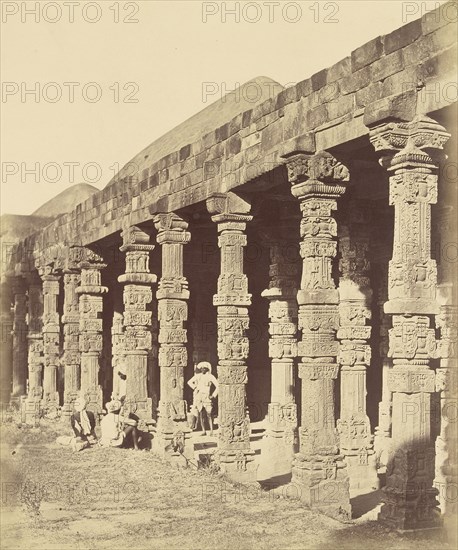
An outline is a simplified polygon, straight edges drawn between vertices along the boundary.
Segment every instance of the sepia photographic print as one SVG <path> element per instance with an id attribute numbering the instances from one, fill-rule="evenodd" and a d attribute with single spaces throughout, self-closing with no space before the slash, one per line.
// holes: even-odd
<path id="1" fill-rule="evenodd" d="M 388 550 L 455 549 L 458 543 L 457 173 L 457 1 L 351 0 L 267 1 L 137 0 L 1 1 L 1 355 L 0 360 L 1 550 Z"/>

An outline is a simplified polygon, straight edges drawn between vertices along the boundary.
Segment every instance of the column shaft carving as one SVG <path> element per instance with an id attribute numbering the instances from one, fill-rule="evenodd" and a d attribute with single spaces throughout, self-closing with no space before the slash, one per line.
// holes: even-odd
<path id="1" fill-rule="evenodd" d="M 379 404 L 379 408 L 378 425 L 375 429 L 374 444 L 374 449 L 376 454 L 377 466 L 381 473 L 385 473 L 391 451 L 392 400 L 392 395 L 388 383 L 389 374 L 392 367 L 392 358 L 388 357 L 389 345 L 389 330 L 391 327 L 391 317 L 385 314 L 383 307 L 388 298 L 388 264 L 387 262 L 380 265 L 380 278 L 377 296 L 377 312 L 379 316 L 378 324 L 379 330 L 379 346 L 378 351 L 382 367 L 382 398 Z"/>
<path id="2" fill-rule="evenodd" d="M 340 418 L 337 422 L 337 428 L 339 433 L 340 451 L 345 457 L 347 462 L 351 489 L 366 493 L 379 488 L 370 422 L 366 412 L 366 368 L 370 365 L 371 353 L 369 342 L 372 327 L 368 324 L 371 318 L 372 289 L 369 276 L 370 266 L 368 258 L 369 240 L 367 220 L 365 216 L 369 209 L 368 205 L 353 200 L 347 213 L 349 224 L 341 227 L 339 242 L 340 252 L 339 310 L 340 324 L 337 334 L 340 344 L 338 360 L 341 366 L 341 403 Z"/>
<path id="3" fill-rule="evenodd" d="M 57 415 L 59 404 L 59 396 L 57 390 L 57 370 L 59 362 L 60 348 L 60 318 L 58 308 L 58 300 L 60 289 L 60 284 L 61 276 L 50 268 L 45 268 L 41 275 L 43 292 L 43 350 L 44 360 L 43 383 L 43 400 L 42 409 L 49 418 Z"/>
<path id="4" fill-rule="evenodd" d="M 100 357 L 103 350 L 103 339 L 102 332 L 103 318 L 103 295 L 109 290 L 101 284 L 101 270 L 106 267 L 100 256 L 88 249 L 83 249 L 84 259 L 78 264 L 81 271 L 80 285 L 75 289 L 79 299 L 79 345 L 81 369 L 80 374 L 80 391 L 88 403 L 87 408 L 95 413 L 100 413 L 102 409 L 102 390 L 99 384 Z"/>
<path id="5" fill-rule="evenodd" d="M 116 311 L 114 311 L 111 330 L 113 379 L 112 398 L 118 399 L 123 396 L 123 393 L 120 386 L 120 378 L 118 374 L 119 368 L 124 373 L 126 359 L 125 358 L 125 337 L 123 319 L 123 313 Z"/>
<path id="6" fill-rule="evenodd" d="M 269 300 L 269 356 L 271 360 L 271 401 L 268 407 L 268 428 L 266 434 L 266 462 L 273 466 L 273 462 L 279 462 L 278 466 L 285 468 L 290 472 L 293 455 L 297 448 L 297 406 L 295 402 L 295 378 L 294 365 L 297 355 L 297 325 L 298 317 L 297 294 L 297 278 L 299 271 L 300 256 L 292 259 L 291 250 L 286 239 L 274 240 L 268 234 L 267 239 L 270 243 L 270 263 L 269 273 L 270 277 L 269 288 L 262 292 L 262 296 Z"/>
<path id="7" fill-rule="evenodd" d="M 440 433 L 437 438 L 435 447 L 436 455 L 434 484 L 439 493 L 440 511 L 450 519 L 452 529 L 456 521 L 457 507 L 456 499 L 452 496 L 456 490 L 458 482 L 458 447 L 457 443 L 458 439 L 456 420 L 456 400 L 458 384 L 457 367 L 458 323 L 458 305 L 445 304 L 440 306 L 440 313 L 437 319 L 437 324 L 440 329 L 441 338 L 439 346 L 440 365 L 436 372 L 436 389 L 440 394 L 440 412 L 434 416 L 440 417 Z"/>
<path id="8" fill-rule="evenodd" d="M 79 272 L 73 271 L 69 271 L 64 274 L 64 310 L 62 318 L 64 339 L 64 396 L 63 415 L 67 417 L 71 415 L 73 411 L 73 404 L 78 395 L 81 384 L 81 358 L 79 346 L 80 319 L 79 304 L 79 297 L 77 293 L 77 289 L 81 282 L 81 276 Z"/>
<path id="9" fill-rule="evenodd" d="M 332 214 L 337 208 L 337 198 L 344 193 L 349 176 L 348 170 L 328 153 L 322 152 L 312 155 L 300 152 L 286 155 L 289 180 L 292 186 L 292 193 L 300 202 L 302 217 L 300 228 L 301 241 L 300 248 L 303 261 L 301 287 L 297 296 L 299 307 L 299 327 L 303 333 L 298 345 L 299 365 L 299 376 L 302 381 L 302 415 L 300 433 L 300 452 L 296 454 L 293 463 L 293 480 L 303 488 L 302 497 L 306 504 L 334 517 L 349 518 L 350 512 L 348 475 L 343 456 L 338 453 L 338 439 L 335 424 L 334 382 L 338 374 L 337 356 L 339 349 L 336 333 L 338 326 L 338 293 L 332 278 L 332 264 L 337 251 L 337 223 Z"/>
<path id="10" fill-rule="evenodd" d="M 18 399 L 26 394 L 27 368 L 27 324 L 26 320 L 27 310 L 27 301 L 25 280 L 21 277 L 15 277 L 13 280 L 13 329 L 12 333 L 13 339 L 13 372 L 12 399 Z"/>
<path id="11" fill-rule="evenodd" d="M 160 395 L 159 406 L 158 431 L 160 451 L 164 450 L 174 440 L 180 440 L 188 454 L 192 455 L 192 450 L 185 444 L 190 434 L 187 424 L 187 406 L 184 397 L 184 370 L 188 363 L 186 322 L 188 318 L 188 302 L 189 296 L 188 283 L 183 273 L 183 247 L 190 241 L 191 235 L 186 229 L 189 224 L 174 213 L 159 214 L 155 219 L 155 225 L 158 232 L 157 241 L 161 247 L 162 255 L 162 275 L 157 293 L 158 306 L 159 336 Z"/>
<path id="12" fill-rule="evenodd" d="M 212 302 L 217 308 L 218 342 L 219 418 L 218 450 L 217 459 L 221 468 L 234 478 L 247 479 L 254 474 L 253 453 L 250 449 L 250 425 L 246 402 L 247 364 L 249 345 L 247 331 L 249 324 L 248 307 L 251 303 L 251 296 L 248 292 L 248 281 L 243 269 L 243 250 L 247 243 L 246 224 L 253 219 L 249 213 L 250 205 L 233 193 L 216 195 L 207 200 L 207 207 L 219 231 L 218 243 L 221 253 L 221 270 L 218 278 L 217 291 Z"/>
<path id="13" fill-rule="evenodd" d="M 151 362 L 152 354 L 157 352 L 156 342 L 153 343 L 152 325 L 152 311 L 146 309 L 153 300 L 152 285 L 156 282 L 157 276 L 149 272 L 149 253 L 154 249 L 154 245 L 149 244 L 150 236 L 135 226 L 127 227 L 122 233 L 123 244 L 119 249 L 126 254 L 126 273 L 118 277 L 118 281 L 125 285 L 123 293 L 124 309 L 123 321 L 124 325 L 124 355 L 126 363 L 126 395 L 125 408 L 145 422 L 153 418 L 152 399 L 148 395 L 148 372 Z"/>
<path id="14" fill-rule="evenodd" d="M 432 323 L 439 310 L 436 300 L 437 271 L 435 262 L 431 257 L 431 205 L 437 202 L 438 154 L 449 137 L 445 129 L 430 118 L 417 116 L 411 123 L 389 123 L 371 130 L 371 140 L 376 150 L 383 154 L 382 165 L 386 166 L 390 175 L 390 203 L 395 209 L 393 256 L 389 266 L 389 278 L 388 301 L 385 305 L 385 312 L 392 315 L 393 328 L 389 332 L 389 354 L 393 361 L 393 367 L 389 374 L 388 385 L 393 394 L 392 425 L 393 454 L 387 468 L 387 484 L 384 490 L 384 503 L 379 516 L 380 520 L 396 528 L 407 529 L 432 527 L 438 525 L 437 490 L 433 488 L 434 468 L 434 450 L 431 438 L 431 394 L 435 392 L 435 373 L 430 367 L 430 359 L 437 356 L 435 333 Z"/>
<path id="15" fill-rule="evenodd" d="M 24 415 L 26 424 L 35 425 L 39 418 L 41 401 L 43 396 L 43 365 L 44 361 L 43 352 L 43 301 L 42 282 L 37 273 L 29 276 L 28 283 L 28 332 L 27 336 L 28 346 L 28 387 L 27 398 L 24 405 L 25 407 Z"/>

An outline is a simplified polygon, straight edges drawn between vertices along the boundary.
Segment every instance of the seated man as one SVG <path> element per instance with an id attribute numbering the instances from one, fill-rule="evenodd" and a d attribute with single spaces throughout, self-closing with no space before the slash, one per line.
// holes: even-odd
<path id="1" fill-rule="evenodd" d="M 115 399 L 105 404 L 108 412 L 101 421 L 101 438 L 100 443 L 102 446 L 121 447 L 128 447 L 126 437 L 131 435 L 134 449 L 138 451 L 138 438 L 137 421 L 126 417 L 121 416 L 120 412 L 122 407 L 121 401 Z"/>
<path id="2" fill-rule="evenodd" d="M 93 412 L 86 410 L 87 403 L 84 397 L 80 396 L 74 401 L 74 412 L 71 417 L 71 424 L 76 440 L 76 446 L 82 446 L 82 448 L 91 444 L 95 444 L 97 440 L 95 433 L 95 417 Z M 84 446 L 80 445 L 85 442 Z"/>

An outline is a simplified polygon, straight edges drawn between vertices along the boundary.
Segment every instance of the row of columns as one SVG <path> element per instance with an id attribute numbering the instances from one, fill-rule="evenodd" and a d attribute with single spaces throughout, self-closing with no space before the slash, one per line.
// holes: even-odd
<path id="1" fill-rule="evenodd" d="M 456 358 L 456 304 L 447 304 L 440 310 L 436 300 L 436 265 L 431 256 L 431 205 L 437 201 L 438 155 L 449 135 L 439 124 L 423 116 L 410 123 L 387 123 L 371 129 L 371 140 L 390 176 L 390 202 L 395 212 L 393 255 L 389 265 L 388 292 L 381 338 L 388 329 L 389 349 L 383 368 L 383 392 L 375 448 L 366 411 L 366 370 L 370 363 L 372 293 L 369 278 L 368 241 L 361 212 L 351 208 L 348 222 L 338 229 L 335 215 L 339 198 L 345 193 L 350 177 L 348 169 L 329 153 L 295 149 L 284 155 L 293 194 L 299 201 L 302 218 L 300 222 L 302 273 L 299 290 L 294 285 L 296 266 L 283 262 L 281 238 L 271 246 L 270 287 L 262 294 L 269 302 L 269 354 L 272 366 L 272 398 L 268 438 L 295 450 L 297 420 L 293 395 L 294 359 L 299 358 L 298 371 L 302 386 L 299 449 L 292 459 L 293 481 L 302 487 L 302 495 L 307 505 L 344 520 L 350 518 L 349 489 L 377 489 L 376 456 L 387 453 L 387 482 L 380 519 L 397 527 L 411 528 L 437 525 L 434 455 L 431 429 L 422 412 L 431 410 L 431 394 L 440 390 L 443 409 L 451 398 L 451 381 L 456 380 L 453 362 Z M 246 396 L 250 294 L 243 264 L 243 250 L 247 243 L 246 226 L 252 219 L 250 203 L 233 192 L 211 196 L 206 205 L 217 227 L 221 266 L 213 302 L 217 310 L 218 337 L 219 421 L 218 450 L 215 457 L 223 470 L 249 479 L 254 470 Z M 189 435 L 184 397 L 184 369 L 188 362 L 186 321 L 189 290 L 183 271 L 183 246 L 190 241 L 187 223 L 175 213 L 156 215 L 157 242 L 162 247 L 162 276 L 157 289 L 161 386 L 158 420 L 158 440 L 163 448 L 178 438 L 185 448 Z M 149 360 L 157 351 L 151 306 L 156 278 L 149 270 L 149 235 L 135 226 L 124 229 L 122 250 L 126 253 L 126 272 L 117 279 L 124 285 L 124 322 L 113 327 L 113 354 L 126 358 L 127 396 L 140 418 L 152 417 L 152 403 L 148 396 L 147 379 Z M 107 289 L 101 285 L 102 260 L 80 261 L 81 282 L 75 273 L 65 273 L 64 347 L 70 367 L 68 373 L 69 393 L 77 389 L 78 359 L 81 365 L 80 389 L 84 388 L 93 404 L 101 404 L 101 390 L 98 384 L 98 357 L 102 349 L 102 298 Z M 43 273 L 43 399 L 56 402 L 55 374 L 59 350 L 58 281 L 55 274 Z M 16 351 L 16 377 L 24 362 L 14 335 L 25 321 L 23 293 L 15 292 L 15 321 L 12 340 Z M 335 381 L 341 373 L 341 407 L 339 421 L 335 422 Z M 40 339 L 30 331 L 30 366 L 38 364 L 39 347 L 31 344 Z M 456 481 L 456 472 L 450 461 L 436 476 Z M 444 421 L 437 447 L 443 451 L 451 427 Z M 339 287 L 335 284 L 333 271 L 340 235 Z M 442 345 L 436 345 L 434 320 L 442 332 Z M 431 368 L 431 359 L 442 357 L 437 374 Z M 75 338 L 77 318 L 79 323 L 78 355 Z M 39 389 L 38 376 L 32 384 Z M 392 329 L 385 321 L 391 316 Z M 76 294 L 79 312 L 76 316 Z"/>

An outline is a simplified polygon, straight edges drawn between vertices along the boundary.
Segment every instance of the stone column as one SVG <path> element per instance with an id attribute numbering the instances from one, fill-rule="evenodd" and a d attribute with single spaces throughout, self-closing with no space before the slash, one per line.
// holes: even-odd
<path id="1" fill-rule="evenodd" d="M 458 318 L 458 306 L 450 304 L 443 304 L 440 308 L 440 312 L 437 321 L 441 333 L 440 350 L 440 366 L 436 371 L 436 390 L 440 392 L 440 416 L 440 429 L 440 433 L 436 440 L 435 448 L 436 452 L 435 475 L 434 484 L 439 492 L 439 500 L 441 511 L 446 517 L 446 521 L 450 522 L 450 528 L 456 529 L 456 520 L 458 511 L 456 493 L 458 485 L 458 465 L 457 402 L 457 389 L 458 385 L 457 366 Z"/>
<path id="2" fill-rule="evenodd" d="M 41 402 L 43 395 L 43 365 L 44 361 L 43 352 L 43 300 L 42 281 L 36 272 L 31 274 L 28 280 L 28 333 L 27 337 L 28 341 L 28 393 L 24 409 L 25 421 L 27 424 L 34 425 L 38 422 Z"/>
<path id="3" fill-rule="evenodd" d="M 254 452 L 250 450 L 250 426 L 246 400 L 247 366 L 249 343 L 246 332 L 249 325 L 248 307 L 251 303 L 251 296 L 248 292 L 248 280 L 243 271 L 243 250 L 247 243 L 245 232 L 247 223 L 253 219 L 249 212 L 252 206 L 233 193 L 215 195 L 207 200 L 207 207 L 218 229 L 218 244 L 221 251 L 221 269 L 213 302 L 217 309 L 218 343 L 219 416 L 218 449 L 215 458 L 222 471 L 237 480 L 255 480 Z"/>
<path id="4" fill-rule="evenodd" d="M 158 278 L 149 272 L 149 253 L 154 249 L 154 245 L 149 244 L 150 236 L 135 225 L 122 231 L 123 244 L 119 249 L 126 254 L 126 272 L 118 277 L 118 281 L 124 285 L 123 298 L 125 308 L 123 320 L 125 333 L 124 337 L 126 368 L 126 409 L 135 414 L 145 423 L 153 419 L 152 400 L 148 395 L 148 367 L 151 363 L 153 343 L 152 336 L 152 312 L 146 309 L 152 301 L 152 286 Z"/>
<path id="5" fill-rule="evenodd" d="M 62 321 L 63 325 L 64 341 L 63 347 L 64 349 L 64 395 L 63 416 L 68 417 L 72 414 L 73 408 L 73 404 L 79 393 L 81 382 L 81 357 L 79 349 L 80 313 L 79 312 L 79 298 L 77 293 L 77 289 L 81 282 L 81 276 L 79 272 L 70 270 L 64 273 L 64 300 Z"/>
<path id="6" fill-rule="evenodd" d="M 430 359 L 437 356 L 433 320 L 439 309 L 436 300 L 437 269 L 435 261 L 431 259 L 431 204 L 437 203 L 437 153 L 450 136 L 438 123 L 426 117 L 417 117 L 410 123 L 390 123 L 374 128 L 371 133 L 371 140 L 376 150 L 384 154 L 382 161 L 390 173 L 390 203 L 395 209 L 393 256 L 389 266 L 389 299 L 385 306 L 385 313 L 392 315 L 393 327 L 389 333 L 389 354 L 393 359 L 393 367 L 389 374 L 388 385 L 393 394 L 392 417 L 392 432 L 393 454 L 387 468 L 387 484 L 384 490 L 384 504 L 379 515 L 380 521 L 399 529 L 431 528 L 438 525 L 437 490 L 433 488 L 434 468 L 434 447 L 431 438 L 431 394 L 435 392 L 435 373 L 430 367 Z"/>
<path id="7" fill-rule="evenodd" d="M 158 450 L 163 454 L 172 442 L 179 443 L 183 453 L 189 458 L 193 458 L 193 449 L 188 442 L 190 431 L 187 425 L 187 405 L 184 399 L 184 370 L 188 363 L 186 322 L 188 318 L 188 303 L 189 296 L 188 283 L 183 273 L 183 246 L 190 241 L 191 236 L 187 229 L 188 223 L 173 213 L 156 215 L 154 222 L 158 232 L 157 241 L 162 250 L 162 275 L 157 293 L 158 304 L 159 338 L 160 396 L 158 422 Z"/>
<path id="8" fill-rule="evenodd" d="M 43 344 L 44 362 L 43 385 L 43 401 L 42 408 L 47 417 L 56 417 L 58 413 L 59 401 L 59 395 L 57 389 L 57 371 L 59 360 L 60 332 L 60 318 L 58 310 L 58 299 L 60 288 L 60 282 L 61 276 L 50 269 L 46 268 L 41 276 L 43 283 Z"/>
<path id="9" fill-rule="evenodd" d="M 13 319 L 12 315 L 13 311 L 12 305 L 13 299 L 11 284 L 11 280 L 5 277 L 0 283 L 0 326 L 1 330 L 0 353 L 0 403 L 5 404 L 10 402 L 12 390 L 12 375 L 13 369 L 12 365 Z"/>
<path id="10" fill-rule="evenodd" d="M 90 251 L 86 251 L 87 258 L 79 263 L 81 271 L 80 285 L 76 289 L 76 293 L 79 297 L 79 350 L 81 355 L 80 392 L 85 398 L 88 404 L 87 408 L 96 414 L 101 413 L 103 405 L 102 389 L 99 383 L 100 357 L 103 350 L 103 338 L 102 333 L 103 295 L 109 290 L 101 284 L 101 270 L 106 267 L 101 258 Z"/>
<path id="11" fill-rule="evenodd" d="M 349 498 L 349 483 L 347 469 L 343 457 L 338 451 L 338 439 L 335 423 L 334 385 L 338 374 L 337 356 L 339 347 L 336 337 L 338 325 L 338 292 L 332 277 L 332 265 L 337 249 L 337 224 L 331 213 L 337 209 L 337 198 L 344 193 L 349 176 L 348 170 L 326 151 L 311 155 L 301 152 L 293 152 L 285 156 L 293 195 L 299 200 L 302 213 L 300 232 L 302 239 L 300 245 L 303 264 L 301 286 L 297 296 L 299 307 L 299 327 L 302 331 L 302 338 L 298 345 L 299 365 L 299 376 L 302 381 L 302 415 L 300 433 L 300 452 L 296 454 L 293 463 L 293 482 L 300 486 L 302 500 L 310 507 L 336 518 L 349 519 L 351 512 Z"/>
<path id="12" fill-rule="evenodd" d="M 370 492 L 379 488 L 370 422 L 366 412 L 366 368 L 370 365 L 371 353 L 369 342 L 371 334 L 371 326 L 367 324 L 371 317 L 372 292 L 370 278 L 370 264 L 368 259 L 369 239 L 367 222 L 369 207 L 361 201 L 352 201 L 347 212 L 348 220 L 339 232 L 339 246 L 340 250 L 339 309 L 340 324 L 337 334 L 340 344 L 338 360 L 341 366 L 340 393 L 340 418 L 337 422 L 337 428 L 339 433 L 340 451 L 346 459 L 350 481 L 350 489 L 353 494 L 362 494 Z"/>
<path id="13" fill-rule="evenodd" d="M 117 373 L 118 373 L 119 368 L 125 369 L 125 357 L 124 353 L 125 349 L 125 341 L 123 319 L 123 314 L 115 310 L 113 314 L 113 320 L 111 329 L 112 345 L 112 356 L 113 378 L 112 398 L 120 398 L 120 392 L 119 383 L 120 379 Z"/>
<path id="14" fill-rule="evenodd" d="M 376 456 L 377 466 L 379 473 L 386 473 L 386 467 L 388 463 L 391 452 L 391 423 L 392 395 L 388 385 L 388 381 L 389 373 L 392 367 L 392 359 L 388 357 L 389 343 L 389 330 L 391 327 L 391 318 L 384 313 L 383 307 L 388 298 L 387 277 L 388 265 L 383 264 L 378 267 L 384 271 L 380 275 L 380 280 L 377 296 L 377 310 L 379 317 L 378 328 L 379 326 L 379 344 L 378 351 L 382 367 L 382 399 L 379 404 L 378 426 L 375 428 L 374 443 L 374 448 Z"/>
<path id="15" fill-rule="evenodd" d="M 297 294 L 297 284 L 296 280 L 299 270 L 298 264 L 292 261 L 291 255 L 286 239 L 279 240 L 267 239 L 270 243 L 270 259 L 271 263 L 269 271 L 270 279 L 269 288 L 262 292 L 262 296 L 269 300 L 269 355 L 271 359 L 271 401 L 268 406 L 268 425 L 263 450 L 263 466 L 272 470 L 272 475 L 279 475 L 291 472 L 292 459 L 297 446 L 297 407 L 295 401 L 295 378 L 294 363 L 297 356 L 297 321 L 298 317 Z"/>
<path id="16" fill-rule="evenodd" d="M 12 400 L 18 403 L 21 397 L 26 395 L 27 367 L 27 325 L 26 320 L 27 310 L 26 281 L 21 277 L 14 277 L 12 290 L 14 299 L 13 306 L 13 329 L 12 333 L 13 339 L 13 355 Z"/>

